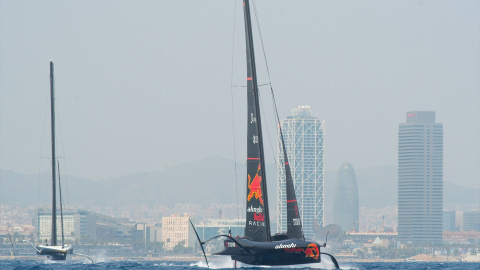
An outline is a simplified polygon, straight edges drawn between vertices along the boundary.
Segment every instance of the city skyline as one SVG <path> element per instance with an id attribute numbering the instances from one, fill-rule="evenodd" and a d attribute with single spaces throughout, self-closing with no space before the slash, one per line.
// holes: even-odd
<path id="1" fill-rule="evenodd" d="M 190 1 L 180 4 L 173 1 L 111 2 L 17 1 L 1 1 L 0 9 L 0 169 L 32 174 L 48 170 L 48 131 L 45 127 L 45 109 L 48 98 L 48 60 L 53 59 L 56 65 L 59 154 L 68 174 L 97 181 L 141 172 L 162 171 L 173 166 L 214 156 L 237 160 L 245 159 L 244 94 L 237 86 L 245 86 L 243 21 L 240 1 L 217 1 L 204 2 Z M 480 81 L 480 54 L 478 1 L 466 1 L 461 5 L 448 1 L 423 2 L 413 1 L 392 2 L 372 1 L 365 3 L 306 1 L 292 4 L 285 1 L 259 1 L 256 5 L 280 118 L 285 118 L 293 107 L 307 103 L 316 108 L 316 116 L 326 121 L 325 170 L 335 170 L 347 159 L 358 169 L 397 163 L 396 142 L 397 123 L 402 122 L 405 110 L 435 110 L 439 121 L 445 124 L 445 157 L 444 180 L 468 187 L 480 188 L 480 123 L 476 120 L 480 114 Z M 268 86 L 260 89 L 270 136 L 265 142 L 268 163 L 274 164 L 275 151 L 267 148 L 276 144 L 275 125 L 269 109 Z M 263 57 L 258 55 L 259 85 L 268 83 Z M 257 53 L 262 51 L 256 34 Z"/>

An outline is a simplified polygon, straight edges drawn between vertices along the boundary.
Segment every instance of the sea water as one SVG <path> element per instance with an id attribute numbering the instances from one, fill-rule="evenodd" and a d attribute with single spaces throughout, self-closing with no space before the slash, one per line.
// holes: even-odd
<path id="1" fill-rule="evenodd" d="M 48 269 L 90 269 L 94 270 L 111 269 L 144 269 L 175 270 L 208 269 L 205 261 L 191 262 L 167 261 L 108 261 L 92 263 L 85 261 L 77 261 L 55 262 L 47 260 L 39 261 L 30 260 L 26 261 L 20 260 L 0 260 L 0 269 L 14 270 L 24 270 L 33 269 L 37 270 Z M 341 269 L 396 269 L 400 270 L 407 269 L 412 269 L 435 270 L 439 269 L 468 270 L 476 270 L 480 269 L 480 263 L 442 262 L 367 262 L 358 263 L 354 262 L 339 262 Z M 321 264 L 290 267 L 286 266 L 282 267 L 256 267 L 241 265 L 239 269 L 263 269 L 268 268 L 269 270 L 300 269 L 333 269 L 333 266 L 322 262 Z M 233 264 L 229 261 L 215 261 L 210 263 L 210 269 L 233 269 Z"/>

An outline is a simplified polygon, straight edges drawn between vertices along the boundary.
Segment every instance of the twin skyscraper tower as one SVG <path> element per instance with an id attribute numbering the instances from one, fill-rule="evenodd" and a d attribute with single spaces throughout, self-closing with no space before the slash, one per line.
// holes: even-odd
<path id="1" fill-rule="evenodd" d="M 407 113 L 406 123 L 399 124 L 398 135 L 398 240 L 402 243 L 429 243 L 442 241 L 443 187 L 443 124 L 435 122 L 435 111 L 412 111 Z M 299 209 L 302 216 L 305 237 L 313 238 L 315 236 L 313 226 L 315 220 L 324 227 L 324 203 L 325 199 L 324 188 L 324 147 L 325 121 L 311 115 L 309 106 L 300 106 L 292 110 L 292 115 L 284 119 L 281 123 L 295 187 Z M 344 162 L 340 167 L 335 184 L 334 205 L 334 222 L 344 231 L 359 231 L 359 197 L 356 178 L 352 165 Z M 286 199 L 284 182 L 280 180 L 277 184 L 277 219 L 278 231 L 286 231 Z M 281 165 L 283 161 L 283 154 L 279 142 L 278 155 L 278 160 Z M 284 167 L 279 165 L 278 179 L 284 179 Z"/>

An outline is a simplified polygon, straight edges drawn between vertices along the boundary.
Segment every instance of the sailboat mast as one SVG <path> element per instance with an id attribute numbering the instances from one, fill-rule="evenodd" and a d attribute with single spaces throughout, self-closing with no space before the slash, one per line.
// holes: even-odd
<path id="1" fill-rule="evenodd" d="M 271 237 L 268 202 L 266 180 L 262 130 L 259 103 L 259 96 L 256 69 L 253 40 L 249 1 L 244 0 L 243 4 L 244 8 L 245 31 L 246 41 L 247 79 L 248 126 L 247 137 L 247 171 L 248 177 L 247 190 L 248 194 L 247 199 L 247 222 L 245 230 L 245 238 L 255 241 L 271 241 Z M 251 201 L 252 197 L 258 198 L 259 202 Z"/>
<path id="2" fill-rule="evenodd" d="M 52 162 L 52 216 L 51 239 L 51 245 L 56 247 L 57 243 L 57 238 L 56 231 L 57 233 L 56 208 L 56 161 L 55 138 L 55 127 L 54 92 L 54 65 L 52 60 L 50 60 L 50 83 L 51 105 L 51 128 Z"/>

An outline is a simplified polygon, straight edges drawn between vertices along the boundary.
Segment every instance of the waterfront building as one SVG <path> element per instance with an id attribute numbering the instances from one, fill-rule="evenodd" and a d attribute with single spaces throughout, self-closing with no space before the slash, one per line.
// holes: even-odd
<path id="1" fill-rule="evenodd" d="M 63 231 L 65 242 L 86 243 L 100 243 L 117 242 L 117 241 L 131 238 L 132 226 L 127 219 L 120 219 L 107 216 L 88 211 L 68 209 L 63 211 Z M 51 210 L 47 209 L 39 209 L 36 214 L 34 225 L 36 229 L 37 241 L 44 243 L 44 241 L 50 239 L 51 231 Z M 57 238 L 62 240 L 62 220 L 60 210 L 57 210 L 57 229 Z"/>
<path id="2" fill-rule="evenodd" d="M 456 212 L 454 211 L 444 211 L 443 214 L 443 231 L 457 231 L 455 226 L 456 220 L 455 221 Z"/>
<path id="3" fill-rule="evenodd" d="M 196 236 L 190 224 L 189 218 L 187 215 L 183 216 L 173 215 L 169 217 L 162 217 L 162 241 L 164 242 L 164 246 L 166 250 L 173 250 L 174 247 L 180 244 L 186 247 L 195 247 Z"/>
<path id="4" fill-rule="evenodd" d="M 480 210 L 471 210 L 467 211 L 463 211 L 463 231 L 475 231 L 480 232 Z"/>
<path id="5" fill-rule="evenodd" d="M 475 231 L 471 231 L 457 232 L 445 231 L 447 232 L 443 232 L 443 241 L 448 244 L 469 244 L 480 245 L 480 232 Z"/>
<path id="6" fill-rule="evenodd" d="M 157 223 L 150 224 L 144 223 L 137 223 L 133 228 L 132 237 L 132 241 L 135 243 L 142 242 L 147 243 L 162 242 L 162 228 L 161 224 Z"/>
<path id="7" fill-rule="evenodd" d="M 146 241 L 149 242 L 161 242 L 162 240 L 162 228 L 161 224 L 147 224 L 146 227 Z"/>
<path id="8" fill-rule="evenodd" d="M 292 110 L 292 115 L 283 120 L 281 124 L 287 153 L 289 161 L 300 213 L 302 218 L 304 235 L 307 237 L 314 238 L 314 223 L 315 219 L 321 226 L 324 226 L 324 128 L 325 124 L 323 120 L 313 116 L 310 113 L 310 106 L 300 106 Z M 277 173 L 277 232 L 286 232 L 287 228 L 287 224 L 285 184 L 285 170 L 284 166 L 279 165 Z M 278 163 L 284 165 L 283 151 L 280 136 L 278 136 Z"/>
<path id="9" fill-rule="evenodd" d="M 351 164 L 345 161 L 340 167 L 338 173 L 334 191 L 333 219 L 333 223 L 339 225 L 342 231 L 347 232 L 354 231 L 359 233 L 359 202 L 357 182 L 354 170 Z"/>
<path id="10" fill-rule="evenodd" d="M 246 220 L 244 219 L 210 219 L 197 223 L 195 226 L 200 239 L 207 240 L 212 238 L 218 235 L 227 235 L 231 234 L 232 237 L 236 237 L 244 235 Z M 220 250 L 223 245 L 223 241 L 209 241 L 205 247 L 206 252 L 211 252 Z"/>
<path id="11" fill-rule="evenodd" d="M 383 240 L 387 240 L 394 243 L 397 241 L 397 237 L 398 237 L 397 233 L 391 232 L 361 232 L 363 233 L 357 232 L 347 232 L 344 236 L 344 241 L 348 241 L 349 240 L 357 244 L 366 244 L 373 243 L 376 239 Z"/>
<path id="12" fill-rule="evenodd" d="M 205 240 L 209 239 L 218 235 L 228 235 L 230 230 L 231 235 L 234 237 L 240 236 L 244 234 L 245 226 L 245 219 L 209 219 L 203 222 L 195 224 L 195 226 L 200 238 Z"/>
<path id="13" fill-rule="evenodd" d="M 95 217 L 86 211 L 76 210 L 63 210 L 63 232 L 65 243 L 83 239 L 96 240 Z M 51 221 L 52 214 L 51 210 L 39 209 L 36 218 L 37 237 L 38 241 L 42 243 L 48 239 L 51 239 Z M 57 238 L 60 242 L 62 238 L 62 220 L 60 211 L 57 210 L 57 231 Z"/>
<path id="14" fill-rule="evenodd" d="M 411 111 L 406 114 L 406 123 L 399 123 L 398 144 L 398 239 L 403 243 L 437 243 L 442 241 L 443 201 L 443 124 L 435 122 L 435 111 Z"/>

